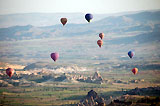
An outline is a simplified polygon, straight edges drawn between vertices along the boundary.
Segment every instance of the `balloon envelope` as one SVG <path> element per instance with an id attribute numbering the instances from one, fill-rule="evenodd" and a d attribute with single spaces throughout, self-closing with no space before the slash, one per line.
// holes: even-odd
<path id="1" fill-rule="evenodd" d="M 51 53 L 51 58 L 55 61 L 59 58 L 59 54 L 57 53 Z"/>
<path id="2" fill-rule="evenodd" d="M 104 37 L 104 33 L 100 33 L 99 36 L 102 40 Z"/>
<path id="3" fill-rule="evenodd" d="M 64 26 L 67 22 L 67 18 L 61 18 L 61 20 L 60 20 L 63 25 Z"/>
<path id="4" fill-rule="evenodd" d="M 138 73 L 138 68 L 133 68 L 132 71 L 134 74 L 134 75 Z"/>
<path id="5" fill-rule="evenodd" d="M 131 50 L 130 52 L 129 50 L 128 55 L 131 59 L 132 58 L 134 54 Z"/>
<path id="6" fill-rule="evenodd" d="M 14 73 L 14 69 L 10 68 L 7 68 L 6 71 L 7 75 L 11 78 Z"/>
<path id="7" fill-rule="evenodd" d="M 103 41 L 102 40 L 98 40 L 97 43 L 99 47 L 101 47 L 103 43 Z"/>
<path id="8" fill-rule="evenodd" d="M 89 13 L 85 15 L 85 19 L 89 22 L 91 21 L 92 18 L 93 20 L 93 15 Z"/>

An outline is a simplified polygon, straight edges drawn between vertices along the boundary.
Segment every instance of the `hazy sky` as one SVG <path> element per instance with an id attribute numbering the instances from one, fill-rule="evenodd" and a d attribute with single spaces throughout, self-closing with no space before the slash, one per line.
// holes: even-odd
<path id="1" fill-rule="evenodd" d="M 72 12 L 76 12 L 89 13 L 87 12 L 100 14 L 105 13 L 114 13 L 128 11 L 146 10 L 155 9 L 160 9 L 160 0 L 0 0 L 0 14 L 20 13 L 24 13 L 39 12 L 55 13 L 56 12 L 63 12 L 67 13 Z"/>

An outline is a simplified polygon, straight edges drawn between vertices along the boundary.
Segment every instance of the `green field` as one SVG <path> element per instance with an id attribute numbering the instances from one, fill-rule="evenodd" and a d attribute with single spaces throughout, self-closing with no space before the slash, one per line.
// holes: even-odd
<path id="1" fill-rule="evenodd" d="M 136 87 L 142 88 L 146 87 L 155 86 L 160 86 L 160 73 L 157 71 L 144 71 L 140 72 L 136 75 L 134 75 L 130 72 L 123 73 L 113 72 L 100 72 L 100 73 L 104 79 L 105 80 L 110 80 L 110 82 L 101 84 L 86 83 L 80 82 L 76 83 L 62 82 L 52 82 L 50 81 L 41 83 L 41 86 L 33 86 L 27 87 L 27 86 L 1 87 L 0 90 L 0 104 L 4 106 L 9 106 L 7 105 L 16 106 L 57 106 L 64 105 L 75 106 L 80 100 L 84 98 L 91 89 L 95 90 L 98 94 L 106 99 L 110 96 L 116 97 L 122 95 L 122 88 L 125 90 L 133 89 Z M 117 80 L 120 79 L 125 82 L 126 81 L 133 80 L 144 79 L 144 82 L 132 83 L 125 84 L 123 83 L 114 83 L 113 80 Z M 93 72 L 83 72 L 83 76 L 93 75 Z M 42 84 L 45 83 L 44 85 Z"/>

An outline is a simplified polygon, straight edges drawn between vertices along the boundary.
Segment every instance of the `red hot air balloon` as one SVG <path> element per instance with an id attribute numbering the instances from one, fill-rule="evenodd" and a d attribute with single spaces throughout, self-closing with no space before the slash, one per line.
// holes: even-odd
<path id="1" fill-rule="evenodd" d="M 103 43 L 103 41 L 102 40 L 98 40 L 97 43 L 99 45 L 100 49 Z"/>
<path id="2" fill-rule="evenodd" d="M 133 68 L 132 71 L 134 74 L 134 75 L 138 73 L 138 68 Z"/>
<path id="3" fill-rule="evenodd" d="M 14 69 L 10 68 L 7 68 L 6 71 L 7 75 L 11 78 L 14 73 Z"/>
<path id="4" fill-rule="evenodd" d="M 61 18 L 61 20 L 60 20 L 63 25 L 64 26 L 67 22 L 67 18 Z"/>
<path id="5" fill-rule="evenodd" d="M 99 36 L 102 40 L 104 37 L 104 33 L 100 33 Z"/>
<path id="6" fill-rule="evenodd" d="M 56 61 L 59 57 L 59 54 L 57 53 L 51 53 L 51 57 L 56 63 Z"/>

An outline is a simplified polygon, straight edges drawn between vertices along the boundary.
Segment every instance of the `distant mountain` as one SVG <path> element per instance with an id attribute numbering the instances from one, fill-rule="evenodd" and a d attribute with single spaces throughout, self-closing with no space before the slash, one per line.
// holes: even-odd
<path id="1" fill-rule="evenodd" d="M 57 37 L 71 37 L 76 36 L 93 35 L 100 32 L 109 33 L 122 34 L 130 32 L 143 31 L 154 31 L 159 29 L 160 23 L 160 11 L 155 11 L 157 12 L 144 12 L 133 14 L 126 15 L 120 16 L 111 16 L 98 21 L 93 22 L 89 24 L 72 24 L 68 23 L 66 26 L 62 27 L 62 25 L 57 25 L 41 27 L 35 27 L 31 25 L 23 26 L 16 26 L 5 28 L 0 28 L 0 35 L 1 41 L 6 40 L 16 40 L 35 39 L 48 38 L 56 36 Z M 79 14 L 74 14 L 77 15 Z"/>
<path id="2" fill-rule="evenodd" d="M 38 27 L 45 26 L 49 26 L 53 25 L 60 24 L 60 18 L 64 17 L 68 18 L 68 23 L 75 24 L 79 24 L 86 23 L 86 21 L 84 17 L 85 15 L 85 13 L 21 13 L 17 14 L 12 14 L 0 15 L 0 28 L 4 28 L 14 26 L 23 26 L 30 25 Z M 128 12 L 115 13 L 109 14 L 93 14 L 94 16 L 93 22 L 96 21 L 97 21 L 109 16 L 120 16 L 128 14 L 132 14 L 140 12 L 144 12 L 142 11 L 130 11 Z M 157 11 L 159 10 L 154 10 L 154 12 Z"/>
<path id="3" fill-rule="evenodd" d="M 77 24 L 86 23 L 86 21 L 84 17 L 86 15 L 83 13 L 22 13 L 20 14 L 14 14 L 4 15 L 0 15 L 0 28 L 6 27 L 17 26 L 17 25 L 20 26 L 25 26 L 29 24 L 33 26 L 38 26 L 36 27 L 44 26 L 48 26 L 53 25 L 60 24 L 60 18 L 64 17 L 68 18 L 68 23 L 72 23 Z M 102 19 L 104 17 L 106 17 L 112 14 L 94 14 L 94 21 Z"/>
<path id="4" fill-rule="evenodd" d="M 107 41 L 105 41 L 106 43 L 115 44 L 128 44 L 139 43 L 143 44 L 141 43 L 154 42 L 152 41 L 160 42 L 160 31 L 159 29 L 159 31 L 156 31 L 148 33 L 140 34 L 135 36 L 127 37 L 118 38 Z M 160 29 L 160 25 L 159 26 L 157 29 L 159 28 Z"/>
<path id="5" fill-rule="evenodd" d="M 160 11 L 155 11 L 157 12 L 142 12 L 134 14 L 125 15 L 121 16 L 111 16 L 96 22 L 95 21 L 95 25 L 99 26 L 98 29 L 101 28 L 102 31 L 115 32 L 121 33 L 121 32 L 125 33 L 123 32 L 138 31 L 145 31 L 152 30 L 152 28 L 153 28 L 155 24 L 160 24 Z"/>
<path id="6" fill-rule="evenodd" d="M 16 39 L 18 40 L 21 39 L 26 36 L 29 37 L 33 36 L 32 33 L 33 32 L 28 31 L 33 27 L 30 25 L 26 25 L 28 26 L 17 26 L 6 28 L 1 28 L 0 31 L 0 35 L 1 41 L 3 39 L 7 40 Z M 25 33 L 20 33 L 22 32 L 27 32 Z"/>

